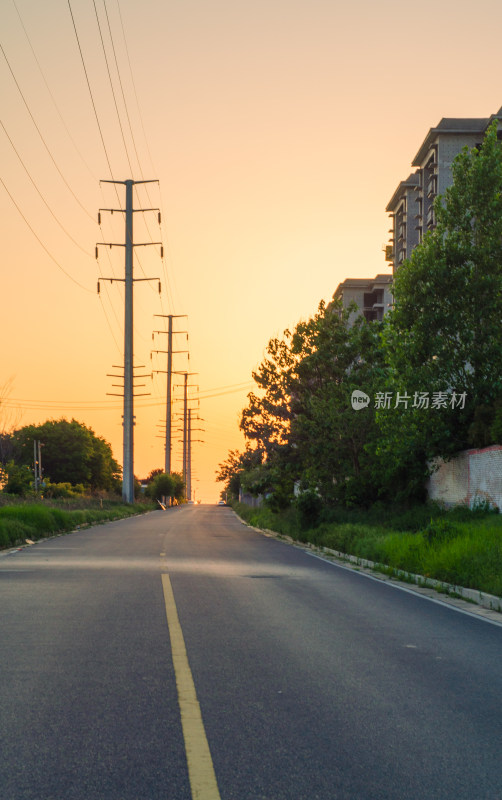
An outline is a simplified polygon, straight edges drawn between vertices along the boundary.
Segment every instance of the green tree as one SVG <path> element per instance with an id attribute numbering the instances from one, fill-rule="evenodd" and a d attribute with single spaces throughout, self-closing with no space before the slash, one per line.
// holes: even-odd
<path id="1" fill-rule="evenodd" d="M 90 457 L 89 464 L 91 474 L 90 481 L 90 485 L 92 489 L 101 489 L 107 491 L 121 492 L 121 469 L 119 464 L 114 459 L 110 445 L 101 437 L 96 436 L 91 430 L 91 436 L 92 452 Z"/>
<path id="2" fill-rule="evenodd" d="M 294 334 L 287 329 L 284 333 L 284 339 L 274 338 L 269 341 L 266 351 L 266 357 L 257 370 L 252 374 L 261 394 L 251 392 L 248 396 L 248 406 L 243 410 L 240 426 L 247 440 L 246 453 L 242 455 L 242 468 L 239 479 L 242 488 L 254 495 L 262 494 L 273 509 L 284 508 L 292 501 L 296 475 L 294 468 L 295 455 L 290 440 L 290 429 L 292 416 L 291 401 L 291 382 L 295 367 L 300 359 L 291 349 L 291 341 Z M 251 452 L 255 456 L 251 460 Z"/>
<path id="3" fill-rule="evenodd" d="M 174 472 L 170 474 L 174 485 L 172 497 L 176 502 L 180 503 L 184 500 L 186 491 L 185 484 L 182 474 Z"/>
<path id="4" fill-rule="evenodd" d="M 57 421 L 52 420 L 36 426 L 32 425 L 26 426 L 14 432 L 13 439 L 15 450 L 15 463 L 20 464 L 33 464 L 33 442 L 38 439 L 42 444 L 42 461 L 43 473 L 54 483 L 69 483 L 73 485 L 81 484 L 92 489 L 115 490 L 120 489 L 120 467 L 113 457 L 110 445 L 102 437 L 97 437 L 91 429 L 73 419 L 69 422 L 65 418 Z"/>
<path id="5" fill-rule="evenodd" d="M 259 487 L 253 480 L 253 475 L 256 475 L 256 470 L 261 466 L 261 452 L 257 449 L 252 449 L 248 446 L 245 452 L 241 453 L 236 450 L 229 451 L 227 459 L 219 465 L 216 477 L 217 481 L 224 483 L 224 489 L 221 495 L 225 494 L 225 498 L 227 502 L 238 501 L 241 487 L 252 494 L 257 495 L 262 493 L 263 487 L 260 483 Z"/>
<path id="6" fill-rule="evenodd" d="M 151 470 L 151 471 L 146 479 L 146 483 L 148 484 L 152 482 L 157 476 L 157 475 L 164 474 L 164 470 L 160 468 L 158 468 Z"/>
<path id="7" fill-rule="evenodd" d="M 147 487 L 145 494 L 155 500 L 162 501 L 163 498 L 170 498 L 174 490 L 174 483 L 171 475 L 165 473 L 161 473 L 156 475 Z"/>
<path id="8" fill-rule="evenodd" d="M 373 499 L 371 483 L 371 459 L 377 432 L 373 404 L 354 411 L 351 400 L 354 391 L 359 391 L 371 397 L 384 381 L 385 372 L 379 322 L 368 323 L 361 314 L 349 326 L 349 317 L 354 308 L 343 309 L 339 303 L 326 308 L 321 304 L 318 314 L 307 323 L 298 325 L 291 345 L 294 352 L 302 354 L 292 381 L 292 404 L 291 441 L 294 445 L 301 471 L 301 488 L 319 493 L 327 501 L 348 504 L 366 504 Z"/>
<path id="9" fill-rule="evenodd" d="M 352 392 L 357 389 L 369 394 L 385 373 L 379 323 L 367 323 L 361 316 L 349 327 L 349 317 L 354 308 L 345 309 L 338 303 L 327 307 L 322 302 L 316 315 L 307 321 L 298 323 L 293 332 L 285 331 L 284 340 L 272 339 L 267 349 L 267 357 L 253 377 L 263 392 L 261 398 L 251 392 L 248 407 L 243 411 L 241 427 L 246 437 L 263 455 L 260 466 L 250 475 L 245 474 L 240 478 L 243 485 L 251 481 L 262 488 L 274 504 L 280 506 L 292 501 L 294 484 L 321 494 L 326 501 L 369 502 L 371 491 L 370 477 L 371 445 L 377 434 L 374 410 L 371 406 L 355 413 L 351 403 Z"/>
<path id="10" fill-rule="evenodd" d="M 155 470 L 155 475 L 148 485 L 145 492 L 146 496 L 161 502 L 163 498 L 169 498 L 178 502 L 182 502 L 185 488 L 182 476 L 177 473 L 173 473 L 167 474 L 163 472 L 159 472 Z"/>
<path id="11" fill-rule="evenodd" d="M 33 485 L 34 477 L 28 466 L 15 464 L 14 461 L 10 461 L 5 468 L 5 472 L 7 476 L 7 480 L 2 491 L 8 494 L 13 494 L 21 496 L 25 496 L 29 492 Z"/>
<path id="12" fill-rule="evenodd" d="M 489 129 L 480 148 L 466 149 L 456 158 L 452 167 L 453 183 L 435 203 L 437 225 L 397 271 L 393 288 L 395 306 L 388 319 L 384 333 L 390 380 L 387 388 L 414 397 L 416 392 L 445 392 L 450 396 L 446 407 L 433 410 L 400 407 L 391 413 L 379 411 L 382 440 L 380 448 L 381 466 L 385 468 L 387 483 L 396 485 L 396 475 L 403 489 L 407 474 L 417 489 L 427 471 L 427 461 L 435 456 L 446 457 L 467 446 L 485 444 L 491 437 L 502 392 L 502 335 L 500 321 L 502 317 L 502 149 L 495 122 Z M 465 403 L 458 400 L 465 392 Z"/>

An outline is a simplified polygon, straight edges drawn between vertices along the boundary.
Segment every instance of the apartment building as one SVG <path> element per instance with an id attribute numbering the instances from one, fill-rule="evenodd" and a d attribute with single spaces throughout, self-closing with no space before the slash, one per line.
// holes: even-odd
<path id="1" fill-rule="evenodd" d="M 433 229 L 435 225 L 434 210 L 434 200 L 438 195 L 442 195 L 452 182 L 451 166 L 454 160 L 464 147 L 472 148 L 480 145 L 487 129 L 494 119 L 500 120 L 502 128 L 502 107 L 497 113 L 485 118 L 443 118 L 436 127 L 430 129 L 412 162 L 415 172 L 399 184 L 386 208 L 392 219 L 391 240 L 386 250 L 386 257 L 396 271 L 404 260 L 410 256 L 414 247 L 421 242 L 426 232 Z"/>
<path id="2" fill-rule="evenodd" d="M 354 301 L 358 307 L 358 311 L 352 312 L 349 318 L 349 326 L 360 313 L 369 321 L 381 321 L 388 310 L 392 305 L 392 297 L 390 289 L 392 278 L 391 274 L 380 274 L 371 279 L 363 279 L 349 278 L 339 284 L 333 296 L 333 300 L 341 299 L 343 308 L 347 308 Z"/>
<path id="3" fill-rule="evenodd" d="M 392 235 L 391 244 L 386 250 L 386 259 L 393 262 L 395 268 L 402 263 L 420 241 L 417 223 L 417 207 L 420 177 L 418 173 L 413 173 L 405 180 L 400 182 L 386 209 L 392 216 L 393 226 L 391 231 Z"/>

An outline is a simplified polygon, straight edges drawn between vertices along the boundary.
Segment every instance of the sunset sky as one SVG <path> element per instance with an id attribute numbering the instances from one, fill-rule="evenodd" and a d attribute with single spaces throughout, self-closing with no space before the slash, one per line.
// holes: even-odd
<path id="1" fill-rule="evenodd" d="M 192 395 L 200 398 L 201 431 L 194 433 L 193 479 L 197 500 L 216 502 L 221 488 L 214 473 L 230 449 L 245 447 L 237 422 L 269 339 L 313 314 L 320 300 L 330 300 L 337 285 L 347 277 L 369 277 L 390 271 L 382 253 L 390 228 L 385 208 L 399 181 L 412 172 L 411 163 L 428 130 L 443 117 L 488 117 L 502 106 L 500 39 L 502 8 L 499 0 L 428 0 L 415 4 L 390 0 L 343 3 L 334 0 L 186 0 L 3 0 L 0 13 L 1 165 L 0 201 L 2 260 L 0 386 L 7 398 L 0 410 L 3 427 L 74 417 L 111 443 L 116 460 L 122 462 L 122 398 L 109 396 L 123 357 L 123 285 L 102 282 L 98 297 L 97 278 L 124 276 L 124 249 L 100 247 L 98 263 L 93 252 L 97 241 L 124 242 L 123 215 L 103 213 L 101 231 L 97 221 L 98 208 L 124 207 L 124 187 L 98 183 L 102 179 L 159 179 L 135 191 L 135 206 L 162 209 L 161 228 L 155 213 L 135 214 L 135 242 L 164 242 L 164 261 L 157 246 L 136 248 L 135 277 L 161 278 L 162 296 L 157 295 L 157 280 L 134 285 L 135 361 L 141 374 L 166 369 L 165 356 L 150 353 L 166 349 L 166 335 L 151 335 L 166 325 L 156 314 L 186 314 L 175 329 L 189 331 L 190 362 L 183 352 L 175 356 L 174 369 L 191 371 Z M 158 374 L 137 391 L 151 393 L 135 400 L 135 474 L 140 478 L 164 464 L 165 375 Z M 181 469 L 181 445 L 174 445 L 174 469 Z M 175 350 L 186 350 L 186 334 L 177 335 Z"/>

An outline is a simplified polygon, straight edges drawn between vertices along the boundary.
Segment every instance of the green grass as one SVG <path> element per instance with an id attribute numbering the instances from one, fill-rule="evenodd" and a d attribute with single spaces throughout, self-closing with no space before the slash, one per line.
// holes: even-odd
<path id="1" fill-rule="evenodd" d="M 152 510 L 153 506 L 149 503 L 138 503 L 130 505 L 114 500 L 98 500 L 90 498 L 82 498 L 81 500 L 49 501 L 16 503 L 8 505 L 0 504 L 0 549 L 18 545 L 28 539 L 34 540 L 74 530 L 78 526 L 86 526 L 122 518 Z"/>
<path id="2" fill-rule="evenodd" d="M 328 548 L 386 565 L 392 569 L 405 571 L 493 594 L 502 597 L 502 516 L 484 509 L 472 511 L 462 506 L 448 511 L 433 505 L 426 505 L 404 510 L 376 507 L 367 511 L 359 510 L 336 509 L 324 512 L 320 524 L 315 527 L 302 529 L 298 516 L 292 508 L 287 513 L 275 514 L 268 509 L 253 509 L 238 503 L 234 508 L 240 516 L 255 527 L 266 528 L 288 535 L 296 540 Z"/>

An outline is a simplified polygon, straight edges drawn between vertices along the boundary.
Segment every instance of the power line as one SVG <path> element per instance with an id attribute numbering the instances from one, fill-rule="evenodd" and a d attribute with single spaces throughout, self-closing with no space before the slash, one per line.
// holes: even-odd
<path id="1" fill-rule="evenodd" d="M 114 103 L 123 143 L 131 175 L 133 171 L 126 142 L 119 111 L 115 94 L 105 46 L 102 34 L 101 27 L 95 1 L 93 0 L 93 4 L 100 37 L 104 57 Z"/>
<path id="2" fill-rule="evenodd" d="M 52 216 L 56 222 L 66 235 L 76 246 L 90 258 L 92 258 L 91 254 L 80 245 L 66 229 L 54 212 L 39 189 L 36 183 L 15 146 L 1 119 L 0 124 L 22 166 L 36 191 Z"/>
<path id="3" fill-rule="evenodd" d="M 114 177 L 113 172 L 107 150 L 93 95 L 82 49 L 70 0 L 68 0 L 68 5 L 78 46 L 81 60 L 94 112 L 95 117 L 110 173 L 112 180 Z M 129 156 L 114 90 L 103 38 L 95 1 L 93 0 L 96 18 L 109 79 L 123 141 L 127 159 L 132 173 L 132 169 Z M 140 258 L 138 256 L 137 261 L 142 272 L 145 274 Z M 117 197 L 119 201 L 118 191 L 115 185 L 115 190 Z M 152 242 L 153 238 L 148 230 Z"/>
<path id="4" fill-rule="evenodd" d="M 150 162 L 154 172 L 156 172 L 152 157 L 150 151 L 142 117 L 132 69 L 127 42 L 119 0 L 117 0 L 117 6 L 122 32 L 127 59 L 129 67 L 130 76 L 139 116 L 141 125 Z M 106 0 L 104 0 L 105 6 L 106 9 Z"/>
<path id="5" fill-rule="evenodd" d="M 78 204 L 86 214 L 88 216 L 92 219 L 94 219 L 92 216 L 82 204 L 65 178 L 45 140 L 38 126 L 26 100 L 5 52 L 2 45 L 0 43 L 0 48 L 4 57 L 10 72 L 30 117 L 49 156 L 58 173 L 66 186 Z"/>
<path id="6" fill-rule="evenodd" d="M 118 351 L 120 354 L 121 350 L 119 344 L 117 340 L 109 318 L 106 312 L 106 310 L 102 302 L 100 303 L 107 322 L 109 329 Z M 113 305 L 112 306 L 112 310 L 115 312 Z M 99 296 L 101 301 L 101 293 Z"/>
<path id="7" fill-rule="evenodd" d="M 82 247 L 66 229 L 52 209 L 37 185 L 5 127 L 4 123 L 0 121 L 5 134 L 32 184 L 51 215 L 68 238 L 83 252 L 91 259 L 92 255 Z M 92 291 L 83 286 L 70 275 L 47 249 L 32 227 L 8 190 L 2 179 L 5 190 L 37 240 L 49 256 L 62 272 L 80 287 L 87 291 Z M 32 115 L 5 53 L 2 47 L 2 51 L 18 89 L 39 134 L 52 160 L 63 180 L 81 207 L 88 213 L 71 189 L 58 167 Z M 31 49 L 47 89 L 69 136 L 75 146 L 75 144 L 58 109 L 37 58 L 15 2 L 12 0 Z M 118 347 L 112 327 L 104 306 L 101 305 L 113 339 Z"/>
<path id="8" fill-rule="evenodd" d="M 205 397 L 207 392 L 220 392 L 223 390 L 228 389 L 236 392 L 244 389 L 250 387 L 254 386 L 254 383 L 248 381 L 235 384 L 227 385 L 206 390 L 200 393 L 201 398 Z"/>
<path id="9" fill-rule="evenodd" d="M 93 0 L 93 4 L 101 43 L 112 95 L 125 152 L 131 175 L 133 170 L 125 136 L 112 78 L 101 26 L 95 0 Z M 138 156 L 133 133 L 128 112 L 126 100 L 121 79 L 119 66 L 114 45 L 113 37 L 105 0 L 103 0 L 113 54 L 126 115 L 129 125 L 131 136 L 138 161 L 139 170 L 143 179 L 143 176 Z M 146 275 L 140 258 L 136 258 L 143 275 Z M 145 220 L 146 227 L 151 241 L 153 242 L 153 238 L 147 221 Z"/>
<path id="10" fill-rule="evenodd" d="M 14 408 L 24 411 L 65 411 L 73 412 L 78 411 L 116 411 L 120 408 L 120 404 L 116 403 L 112 405 L 83 405 L 77 402 L 71 406 L 66 402 L 61 402 L 54 401 L 53 406 L 46 403 L 41 403 L 26 401 L 17 401 L 13 399 L 1 402 L 3 407 Z"/>
<path id="11" fill-rule="evenodd" d="M 68 0 L 68 4 L 75 34 L 87 84 L 96 120 L 107 162 L 110 174 L 113 178 L 113 170 L 112 170 L 102 131 L 94 99 L 92 92 L 83 54 L 72 9 L 70 0 Z M 117 196 L 118 198 L 118 191 Z"/>
<path id="12" fill-rule="evenodd" d="M 134 150 L 136 157 L 141 178 L 144 178 L 129 114 L 128 107 L 123 86 L 117 57 L 114 42 L 106 1 L 107 0 L 103 0 L 109 35 L 118 79 L 127 120 Z M 111 88 L 126 154 L 131 174 L 133 172 L 131 163 L 119 112 L 104 44 L 96 8 L 95 0 L 93 0 L 99 31 Z M 151 241 L 153 242 L 153 238 L 147 220 L 145 219 L 146 228 Z M 147 186 L 144 187 L 150 206 L 152 205 Z M 138 262 L 143 272 L 143 268 L 139 259 Z"/>
<path id="13" fill-rule="evenodd" d="M 85 403 L 90 403 L 93 407 L 103 402 L 101 401 L 90 401 L 46 400 L 40 400 L 32 401 L 24 399 L 8 397 L 8 399 L 1 401 L 7 405 L 11 405 L 15 403 L 27 404 L 32 403 L 36 403 L 38 408 L 49 408 L 50 406 L 59 407 L 71 407 L 73 403 L 78 404 L 79 407 L 86 408 Z M 239 384 L 234 384 L 215 388 L 208 391 L 224 394 L 230 394 L 243 390 L 235 387 L 242 386 Z M 144 401 L 138 401 L 138 407 L 147 408 L 165 405 L 165 399 L 163 398 L 156 402 Z M 115 401 L 111 401 L 102 408 L 111 408 L 109 409 L 120 407 Z M 220 396 L 220 394 L 211 394 L 213 395 L 201 397 L 201 399 L 208 399 L 212 397 Z M 228 391 L 221 391 L 227 389 Z"/>
<path id="14" fill-rule="evenodd" d="M 42 69 L 27 31 L 15 0 L 12 1 L 34 58 L 49 95 L 66 132 L 75 150 L 86 168 L 95 181 L 99 180 L 93 173 L 82 154 L 73 138 L 53 95 L 49 86 L 48 82 Z"/>
<path id="15" fill-rule="evenodd" d="M 103 0 L 103 6 L 104 6 L 107 23 L 116 69 L 123 102 L 127 120 L 132 141 L 134 150 L 138 164 L 141 179 L 144 177 L 136 144 L 131 122 L 121 77 L 114 42 L 107 6 L 106 0 Z M 150 205 L 152 205 L 149 196 L 147 187 L 145 189 Z"/>
<path id="16" fill-rule="evenodd" d="M 81 284 L 69 273 L 61 265 L 45 246 L 28 221 L 11 194 L 2 178 L 0 176 L 0 180 L 9 197 L 30 230 L 46 253 L 61 271 L 72 281 L 78 286 L 85 291 L 93 294 L 92 290 L 89 289 Z"/>
<path id="17" fill-rule="evenodd" d="M 117 7 L 122 33 L 126 56 L 129 68 L 129 72 L 139 118 L 148 156 L 154 172 L 156 172 L 153 161 L 146 133 L 135 83 L 126 35 L 119 0 L 117 0 Z M 165 261 L 162 258 L 162 264 L 166 285 L 171 296 L 171 302 L 172 312 L 176 311 L 174 294 L 178 293 L 173 274 L 174 292 L 171 283 Z M 173 260 L 168 236 L 166 234 L 166 246 L 170 256 L 169 260 L 172 265 Z M 161 188 L 159 184 L 160 206 L 162 211 L 162 215 L 165 216 L 164 211 L 164 205 Z M 148 189 L 145 187 L 148 200 L 150 205 L 153 205 L 148 193 Z M 161 238 L 164 239 L 161 225 Z M 106 0 L 103 1 L 106 9 Z"/>

